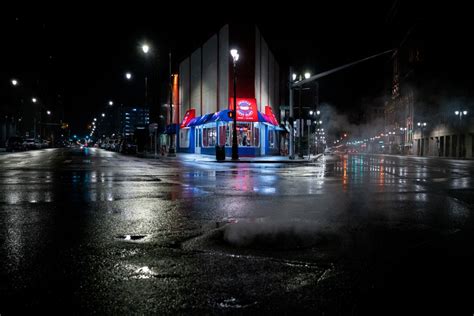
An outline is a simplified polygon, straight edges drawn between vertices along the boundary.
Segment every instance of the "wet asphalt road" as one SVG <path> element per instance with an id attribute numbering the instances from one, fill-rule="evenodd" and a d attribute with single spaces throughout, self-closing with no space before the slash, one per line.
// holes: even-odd
<path id="1" fill-rule="evenodd" d="M 300 313 L 366 315 L 369 311 L 381 314 L 433 313 L 473 313 L 474 221 L 474 162 L 435 159 L 361 156 L 326 157 L 315 163 L 304 165 L 235 164 L 199 163 L 164 159 L 148 160 L 95 149 L 49 149 L 0 155 L 0 315 L 42 311 L 79 314 Z"/>

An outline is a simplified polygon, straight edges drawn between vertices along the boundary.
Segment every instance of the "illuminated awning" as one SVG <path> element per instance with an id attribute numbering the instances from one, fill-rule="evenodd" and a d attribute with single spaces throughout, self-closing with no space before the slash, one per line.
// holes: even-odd
<path id="1" fill-rule="evenodd" d="M 270 124 L 277 126 L 279 125 L 278 120 L 277 120 L 275 115 L 272 110 L 271 106 L 267 106 L 269 105 L 265 106 L 265 117 Z"/>
<path id="2" fill-rule="evenodd" d="M 195 109 L 191 109 L 187 110 L 182 121 L 180 125 L 180 129 L 181 128 L 187 127 L 189 123 L 190 123 L 193 118 L 195 118 Z"/>

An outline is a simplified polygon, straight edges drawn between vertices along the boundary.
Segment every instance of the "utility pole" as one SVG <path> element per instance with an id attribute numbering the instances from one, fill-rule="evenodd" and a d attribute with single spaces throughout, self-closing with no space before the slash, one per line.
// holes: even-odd
<path id="1" fill-rule="evenodd" d="M 298 129 L 299 127 L 298 147 L 298 155 L 301 160 L 304 156 L 303 155 L 302 140 L 304 132 L 304 123 L 302 113 L 302 100 L 301 102 L 302 94 L 302 86 L 300 86 L 299 89 L 298 101 L 299 103 L 299 122 Z"/>
<path id="2" fill-rule="evenodd" d="M 289 72 L 289 113 L 290 125 L 289 146 L 289 159 L 293 159 L 295 158 L 294 153 L 294 125 L 293 96 L 292 79 L 293 69 L 294 68 L 290 67 Z"/>
<path id="3" fill-rule="evenodd" d="M 176 156 L 175 152 L 174 143 L 174 134 L 172 133 L 176 132 L 173 129 L 173 92 L 172 94 L 173 86 L 172 63 L 171 60 L 171 51 L 170 49 L 169 56 L 169 78 L 170 82 L 169 87 L 169 96 L 170 116 L 170 124 L 172 131 L 170 138 L 170 146 L 168 154 L 168 157 L 174 157 Z"/>

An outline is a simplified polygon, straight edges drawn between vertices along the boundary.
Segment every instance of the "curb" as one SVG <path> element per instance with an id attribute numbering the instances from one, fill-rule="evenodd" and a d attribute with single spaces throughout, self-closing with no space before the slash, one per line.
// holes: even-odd
<path id="1" fill-rule="evenodd" d="M 241 160 L 233 161 L 229 159 L 230 160 L 201 160 L 197 159 L 193 160 L 185 160 L 183 161 L 202 162 L 223 163 L 241 163 L 262 164 L 270 164 L 268 163 L 275 164 L 302 164 L 311 163 L 317 161 L 321 156 L 322 158 L 322 154 L 319 154 L 310 160 L 305 159 L 283 160 Z"/>

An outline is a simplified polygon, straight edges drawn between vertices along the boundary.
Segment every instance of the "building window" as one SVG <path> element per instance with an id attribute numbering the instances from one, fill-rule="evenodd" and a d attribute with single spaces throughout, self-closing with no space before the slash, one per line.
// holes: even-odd
<path id="1" fill-rule="evenodd" d="M 270 129 L 268 133 L 269 144 L 269 148 L 273 149 L 276 148 L 276 143 L 275 139 L 276 139 L 275 135 L 275 131 L 272 129 Z"/>
<path id="2" fill-rule="evenodd" d="M 189 147 L 190 135 L 190 129 L 188 128 L 183 128 L 185 129 L 180 129 L 179 133 L 180 141 L 180 148 L 187 148 Z"/>
<path id="3" fill-rule="evenodd" d="M 237 138 L 238 146 L 247 147 L 259 147 L 259 130 L 258 123 L 253 123 L 237 122 Z M 226 146 L 232 146 L 232 139 L 233 123 L 229 123 L 226 130 L 226 140 L 225 142 Z"/>
<path id="4" fill-rule="evenodd" d="M 216 128 L 214 127 L 210 127 L 212 128 L 203 128 L 203 147 L 214 147 L 216 144 Z"/>

